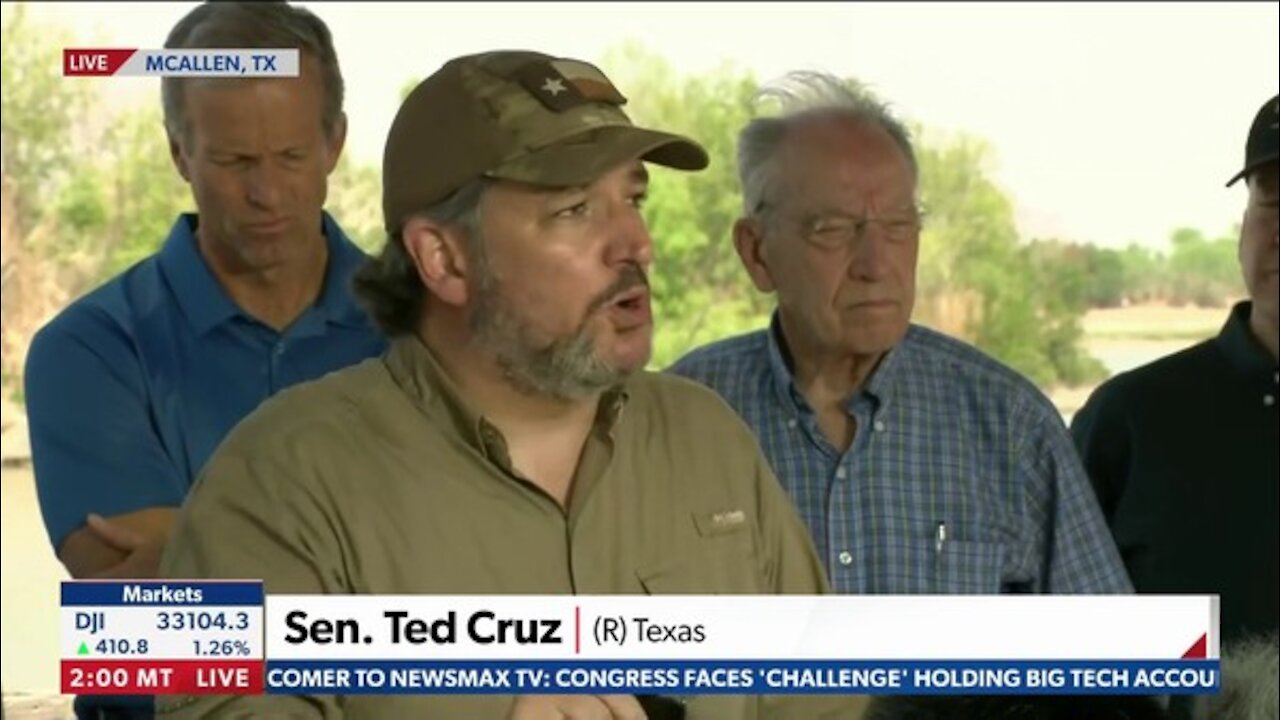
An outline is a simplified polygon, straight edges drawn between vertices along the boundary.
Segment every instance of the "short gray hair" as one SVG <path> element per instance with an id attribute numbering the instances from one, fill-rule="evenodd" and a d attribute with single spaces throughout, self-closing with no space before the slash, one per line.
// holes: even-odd
<path id="1" fill-rule="evenodd" d="M 248 49 L 299 48 L 301 58 L 309 54 L 318 61 L 324 95 L 321 121 L 326 134 L 333 135 L 343 113 L 344 84 L 331 34 L 326 24 L 309 10 L 278 0 L 264 2 L 207 2 L 193 9 L 174 26 L 165 42 L 166 49 L 196 49 L 241 48 Z M 184 88 L 189 79 L 177 77 L 164 77 L 160 83 L 165 127 L 171 137 L 185 138 L 188 128 L 184 99 Z"/>
<path id="2" fill-rule="evenodd" d="M 353 277 L 353 290 L 381 330 L 390 338 L 413 333 L 417 330 L 429 295 L 404 245 L 402 223 L 401 230 L 389 235 L 381 252 L 366 261 Z M 443 225 L 456 227 L 464 233 L 467 251 L 481 274 L 486 264 L 481 231 L 481 201 L 490 181 L 482 178 L 470 182 L 439 203 L 410 217 L 423 217 Z"/>
<path id="3" fill-rule="evenodd" d="M 744 215 L 751 216 L 759 211 L 770 194 L 776 191 L 777 151 L 791 130 L 804 120 L 823 115 L 842 117 L 879 126 L 889 134 L 905 155 L 914 175 L 918 175 L 918 167 L 910 130 L 889 109 L 887 104 L 880 100 L 859 82 L 816 71 L 795 71 L 763 86 L 756 93 L 752 100 L 756 105 L 777 104 L 781 114 L 753 118 L 739 133 L 737 157 L 739 178 L 742 188 Z"/>

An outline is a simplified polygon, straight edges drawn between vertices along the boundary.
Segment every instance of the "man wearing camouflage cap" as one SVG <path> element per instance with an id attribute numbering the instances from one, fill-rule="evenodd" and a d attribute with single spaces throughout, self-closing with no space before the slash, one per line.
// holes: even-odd
<path id="1" fill-rule="evenodd" d="M 632 126 L 621 107 L 626 100 L 600 71 L 586 63 L 527 52 L 493 52 L 451 60 L 408 95 L 391 129 L 384 158 L 385 250 L 359 275 L 356 288 L 393 344 L 387 355 L 282 395 L 240 425 L 214 456 L 190 499 L 163 564 L 168 577 L 262 577 L 271 593 L 537 594 L 818 593 L 827 590 L 807 535 L 747 429 L 715 395 L 685 380 L 644 372 L 652 334 L 647 276 L 654 248 L 639 210 L 648 185 L 643 161 L 694 171 L 707 165 L 705 150 L 687 138 Z M 170 704 L 176 714 L 198 717 L 238 711 L 319 717 L 454 718 L 643 718 L 644 710 L 633 696 L 441 696 L 187 698 Z M 682 711 L 691 719 L 857 717 L 861 703 L 852 697 L 762 698 L 711 695 L 688 699 Z"/>

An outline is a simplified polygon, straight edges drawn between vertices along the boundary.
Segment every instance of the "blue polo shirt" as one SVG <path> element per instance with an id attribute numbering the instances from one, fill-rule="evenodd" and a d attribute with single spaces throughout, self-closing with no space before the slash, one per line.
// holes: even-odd
<path id="1" fill-rule="evenodd" d="M 351 275 L 366 258 L 326 212 L 322 222 L 330 253 L 323 288 L 317 301 L 281 333 L 247 315 L 225 293 L 198 251 L 195 235 L 196 215 L 180 215 L 161 250 L 67 307 L 33 338 L 26 363 L 25 391 L 34 469 L 45 526 L 55 549 L 94 512 L 108 516 L 154 507 L 179 507 L 203 464 L 231 428 L 263 401 L 284 388 L 319 377 L 383 352 L 386 342 L 349 290 Z"/>

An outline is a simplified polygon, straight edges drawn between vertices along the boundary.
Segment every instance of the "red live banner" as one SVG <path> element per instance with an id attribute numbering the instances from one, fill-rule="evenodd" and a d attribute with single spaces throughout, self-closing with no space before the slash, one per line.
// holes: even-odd
<path id="1" fill-rule="evenodd" d="M 62 660 L 61 665 L 61 689 L 63 693 L 106 695 L 207 694 L 230 695 L 262 694 L 264 686 L 264 665 L 263 661 L 203 660 Z"/>
<path id="2" fill-rule="evenodd" d="M 114 74 L 136 53 L 138 49 L 112 49 L 68 48 L 63 50 L 63 77 L 82 76 L 110 76 Z"/>

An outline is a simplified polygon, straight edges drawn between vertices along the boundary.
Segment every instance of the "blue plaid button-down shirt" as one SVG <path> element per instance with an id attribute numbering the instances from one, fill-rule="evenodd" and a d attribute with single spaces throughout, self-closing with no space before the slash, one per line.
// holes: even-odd
<path id="1" fill-rule="evenodd" d="M 842 593 L 1131 593 L 1129 580 L 1063 422 L 1051 402 L 1026 379 L 964 343 L 914 324 L 845 406 L 858 425 L 853 443 L 842 453 L 820 432 L 816 415 L 793 382 L 779 338 L 776 316 L 771 328 L 720 341 L 691 352 L 669 370 L 715 388 L 755 432 L 768 459 L 808 525 L 835 589 Z"/>

